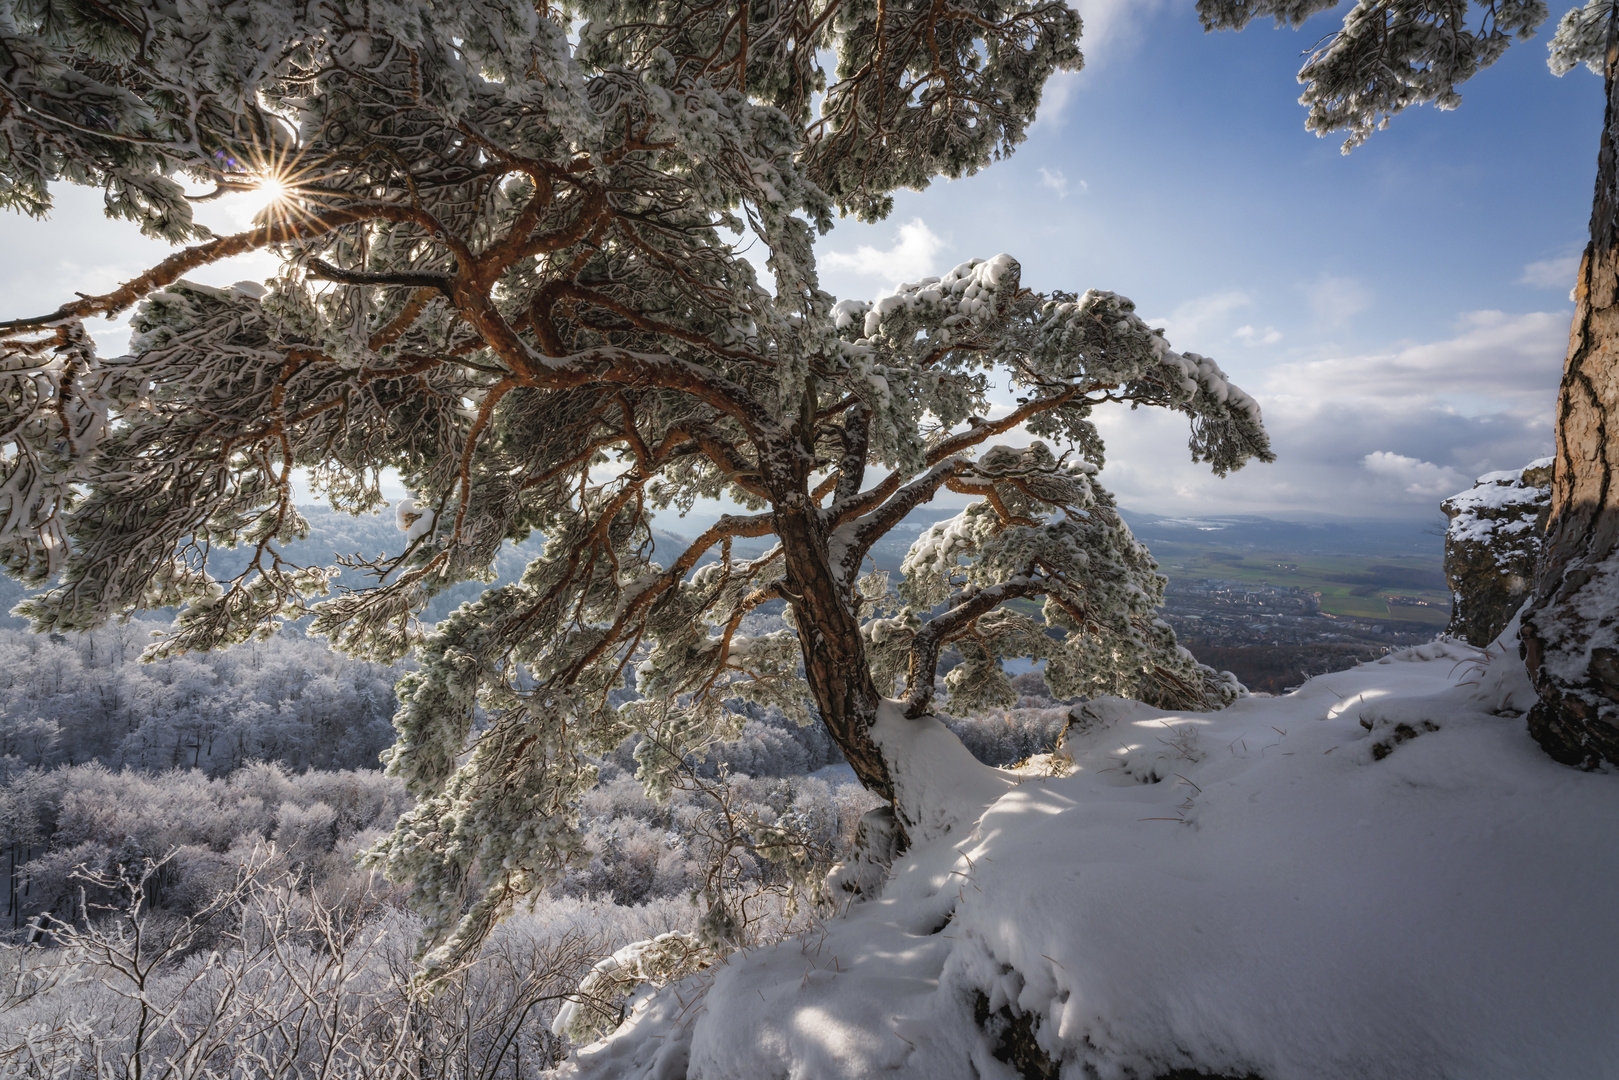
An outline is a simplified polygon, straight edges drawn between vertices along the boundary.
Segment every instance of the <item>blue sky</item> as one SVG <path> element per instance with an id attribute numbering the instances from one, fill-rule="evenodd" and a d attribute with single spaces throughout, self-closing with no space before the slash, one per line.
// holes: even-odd
<path id="1" fill-rule="evenodd" d="M 1457 112 L 1412 109 L 1350 156 L 1305 131 L 1294 78 L 1302 51 L 1342 17 L 1328 12 L 1297 33 L 1257 23 L 1241 34 L 1203 35 L 1189 0 L 1084 0 L 1086 70 L 1058 79 L 1027 142 L 1012 157 L 971 178 L 900 195 L 891 219 L 871 226 L 845 220 L 820 243 L 823 284 L 841 296 L 870 297 L 973 256 L 1010 252 L 1022 262 L 1024 284 L 1040 290 L 1106 288 L 1129 295 L 1177 348 L 1211 355 L 1262 402 L 1280 460 L 1220 480 L 1186 461 L 1183 419 L 1124 410 L 1101 418 L 1110 451 L 1103 479 L 1129 508 L 1167 514 L 1254 513 L 1275 516 L 1434 517 L 1438 500 L 1487 470 L 1514 467 L 1550 451 L 1552 410 L 1571 312 L 1568 295 L 1588 218 L 1602 105 L 1601 81 L 1582 69 L 1558 80 L 1545 69 L 1546 30 L 1466 85 Z M 166 249 L 100 217 L 96 192 L 65 191 L 50 222 L 0 214 L 0 317 L 48 310 L 77 290 L 100 291 L 162 257 Z M 222 283 L 269 274 L 273 261 L 258 255 L 195 276 Z M 251 212 L 226 206 L 216 227 L 239 228 Z M 105 327 L 104 347 L 118 348 L 125 332 Z"/>

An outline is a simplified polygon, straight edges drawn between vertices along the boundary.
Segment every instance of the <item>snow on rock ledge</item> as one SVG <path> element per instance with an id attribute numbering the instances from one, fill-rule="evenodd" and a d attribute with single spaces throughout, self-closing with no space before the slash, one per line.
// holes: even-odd
<path id="1" fill-rule="evenodd" d="M 1001 771 L 966 767 L 926 725 L 885 713 L 881 737 L 891 751 L 903 740 L 942 769 L 904 794 L 925 804 L 920 835 L 877 899 L 855 905 L 815 935 L 737 954 L 717 969 L 644 997 L 614 1037 L 578 1052 L 563 1076 L 823 1080 L 885 1076 L 938 1080 L 1016 1077 L 973 1018 L 980 1002 L 1033 1019 L 1038 1043 L 1068 1077 L 1155 1077 L 1182 1067 L 1283 1080 L 1457 1076 L 1471 1079 L 1610 1075 L 1619 1054 L 1619 935 L 1610 916 L 1619 876 L 1619 776 L 1570 771 L 1545 757 L 1510 712 L 1529 692 L 1519 665 L 1454 643 L 1437 643 L 1312 681 L 1284 699 L 1245 699 L 1219 713 L 1172 714 L 1133 703 L 1103 701 L 1070 736 L 1073 775 L 1015 783 Z"/>
<path id="2" fill-rule="evenodd" d="M 1527 598 L 1549 511 L 1553 459 L 1545 457 L 1519 470 L 1498 471 L 1479 477 L 1473 488 L 1445 500 L 1440 506 L 1449 519 L 1446 534 L 1444 570 L 1456 601 L 1448 632 L 1480 647 L 1495 638 Z"/>

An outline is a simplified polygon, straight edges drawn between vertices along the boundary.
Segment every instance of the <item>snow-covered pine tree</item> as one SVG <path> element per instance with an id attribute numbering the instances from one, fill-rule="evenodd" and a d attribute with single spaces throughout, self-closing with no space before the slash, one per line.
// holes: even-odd
<path id="1" fill-rule="evenodd" d="M 1590 768 L 1604 760 L 1619 765 L 1619 436 L 1619 227 L 1619 17 L 1614 0 L 1590 0 L 1564 14 L 1549 45 L 1549 67 L 1561 76 L 1582 63 L 1605 78 L 1607 109 L 1600 139 L 1590 237 L 1575 283 L 1576 311 L 1558 399 L 1551 513 L 1521 625 L 1521 646 L 1540 700 L 1529 714 L 1529 730 L 1544 749 L 1560 762 Z M 1359 0 L 1345 16 L 1342 30 L 1323 39 L 1298 74 L 1308 112 L 1307 127 L 1321 134 L 1346 131 L 1345 153 L 1409 105 L 1427 103 L 1446 110 L 1460 104 L 1459 84 L 1500 58 L 1514 36 L 1528 39 L 1549 15 L 1545 0 Z M 1337 6 L 1337 0 L 1198 0 L 1204 29 L 1240 29 L 1258 17 L 1297 27 L 1312 15 Z"/>
<path id="2" fill-rule="evenodd" d="M 1055 693 L 1114 692 L 1203 707 L 1238 691 L 1193 661 L 1155 614 L 1163 582 L 1095 479 L 1104 451 L 1090 412 L 1104 403 L 1159 405 L 1191 417 L 1190 453 L 1222 473 L 1269 453 L 1257 406 L 1208 358 L 1175 352 L 1119 295 L 1031 292 L 1010 256 L 972 261 L 874 303 L 836 302 L 817 286 L 812 242 L 839 211 L 880 218 L 894 189 L 974 172 L 1019 143 L 1050 73 L 1079 66 L 1077 15 L 1047 0 L 813 0 L 736 4 L 587 0 L 554 9 L 524 0 L 66 4 L 0 0 L 1 184 L 7 206 L 43 214 L 57 180 L 102 186 L 111 212 L 190 245 L 115 291 L 5 324 L 1 563 L 28 584 L 54 586 L 25 606 L 38 630 L 88 629 L 138 607 L 182 607 L 157 655 L 234 643 L 303 612 L 331 571 L 287 564 L 277 547 L 306 528 L 292 500 L 298 470 L 338 509 L 379 508 L 378 473 L 396 469 L 413 492 L 402 555 L 375 563 L 377 586 L 315 603 L 315 630 L 351 651 L 388 661 L 415 648 L 421 667 L 400 685 L 399 739 L 388 760 L 419 800 L 379 853 L 455 950 L 476 942 L 515 900 L 552 878 L 578 843 L 570 806 L 593 779 L 590 758 L 640 731 L 642 781 L 657 790 L 681 754 L 740 725 L 724 703 L 746 698 L 824 723 L 866 786 L 891 798 L 905 762 L 885 759 L 869 733 L 882 697 L 903 674 L 912 715 L 928 710 L 941 646 L 965 653 L 950 688 L 961 702 L 1011 701 L 998 655 L 1043 655 Z M 862 566 L 872 545 L 912 511 L 946 489 L 980 500 L 915 546 L 898 601 Z M 425 633 L 411 617 L 436 590 L 485 573 L 502 542 L 539 530 L 547 546 L 518 583 L 493 589 Z M 192 222 L 188 184 L 218 191 L 274 184 L 281 196 L 252 230 L 215 238 Z M 718 497 L 738 505 L 680 553 L 653 561 L 651 514 Z M 182 275 L 232 254 L 268 247 L 286 258 L 280 277 L 225 289 L 189 284 Z M 80 320 L 135 309 L 129 356 L 98 357 Z M 779 599 L 793 629 L 746 640 L 740 621 Z M 244 545 L 253 555 L 240 575 L 215 581 L 206 557 L 218 545 Z M 738 249 L 749 232 L 762 243 L 775 284 L 768 291 Z M 1004 602 L 1037 597 L 1066 640 Z M 740 558 L 733 541 L 774 536 L 767 554 Z M 608 696 L 631 676 L 640 699 L 616 708 Z M 1019 395 L 1010 412 L 990 408 L 994 384 Z M 1013 449 L 994 442 L 1019 430 L 1039 440 Z"/>

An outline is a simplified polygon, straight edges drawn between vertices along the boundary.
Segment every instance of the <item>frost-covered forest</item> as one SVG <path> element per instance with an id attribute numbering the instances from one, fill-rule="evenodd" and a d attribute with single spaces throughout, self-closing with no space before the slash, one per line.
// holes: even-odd
<path id="1" fill-rule="evenodd" d="M 85 1068 L 96 1056 L 169 1061 L 182 1041 L 202 1037 L 212 1063 L 260 1054 L 264 1069 L 312 1066 L 293 1033 L 332 1026 L 345 1075 L 364 1075 L 402 1024 L 425 1025 L 436 1062 L 457 1045 L 463 1075 L 525 1077 L 556 1063 L 570 1044 L 551 1024 L 593 964 L 617 948 L 666 933 L 695 931 L 702 912 L 694 900 L 721 873 L 739 904 L 739 940 L 765 941 L 814 922 L 792 904 L 795 875 L 759 855 L 749 829 L 785 827 L 815 873 L 849 855 L 858 822 L 878 801 L 856 782 L 823 732 L 766 710 L 691 764 L 691 784 L 655 802 L 636 779 L 633 739 L 600 762 L 600 780 L 580 803 L 583 855 L 553 888 L 499 931 L 453 987 L 410 1013 L 410 954 L 421 932 L 400 889 L 357 862 L 409 804 L 404 786 L 375 768 L 378 752 L 391 741 L 394 669 L 349 659 L 301 636 L 282 635 L 229 650 L 139 664 L 133 660 L 157 624 L 134 622 L 57 638 L 0 630 L 6 682 L 0 704 L 0 829 L 8 995 L 0 1001 L 8 1066 L 55 1075 Z M 949 721 L 968 748 L 989 764 L 1008 764 L 1050 749 L 1068 723 L 1069 706 L 1051 701 L 1039 673 L 1027 673 L 1016 707 Z M 118 919 L 142 926 L 154 978 L 148 996 L 162 1018 L 146 1048 L 136 1051 L 130 990 L 114 973 Z M 229 978 L 245 979 L 252 990 L 221 1015 L 207 1015 L 207 999 Z M 252 1049 L 267 1011 L 276 1013 L 287 1042 Z M 296 977 L 324 999 L 289 1009 L 282 982 Z M 252 943 L 242 937 L 249 918 L 259 927 Z M 218 967 L 196 966 L 208 949 Z"/>
<path id="2" fill-rule="evenodd" d="M 47 636 L 0 629 L 0 758 L 10 770 L 94 762 L 112 770 L 154 773 L 195 770 L 216 778 L 261 761 L 292 770 L 372 770 L 393 740 L 394 682 L 408 665 L 391 667 L 350 659 L 318 642 L 290 633 L 224 651 L 184 655 L 141 665 L 136 658 L 162 624 L 134 621 L 83 634 Z M 741 706 L 747 715 L 736 738 L 718 742 L 697 756 L 699 771 L 712 776 L 722 764 L 732 772 L 758 777 L 799 776 L 841 761 L 837 748 L 819 728 L 790 722 L 778 708 Z M 1067 706 L 1054 701 L 1037 671 L 1013 679 L 1019 695 L 1012 708 L 984 710 L 958 719 L 940 710 L 977 757 L 991 765 L 1009 764 L 1052 747 L 1067 719 Z M 633 736 L 609 759 L 634 772 Z"/>
<path id="3" fill-rule="evenodd" d="M 136 621 L 81 635 L 40 636 L 17 630 L 0 630 L 0 748 L 8 758 L 30 767 L 95 762 L 112 769 L 153 772 L 188 768 L 219 776 L 256 761 L 277 762 L 292 770 L 376 769 L 380 752 L 392 742 L 395 671 L 383 665 L 351 660 L 303 637 L 278 636 L 228 652 L 192 654 L 145 666 L 136 660 L 158 624 Z"/>
<path id="4" fill-rule="evenodd" d="M 600 762 L 600 780 L 581 802 L 582 856 L 547 894 L 501 929 L 454 987 L 410 1019 L 410 953 L 422 932 L 400 889 L 358 862 L 411 801 L 402 784 L 377 769 L 378 754 L 392 741 L 393 685 L 401 670 L 346 657 L 292 632 L 225 650 L 138 663 L 136 657 L 161 623 L 133 621 L 82 634 L 45 636 L 0 629 L 0 866 L 5 892 L 8 996 L 0 1000 L 7 1064 L 52 1075 L 86 1068 L 94 1056 L 143 1055 L 154 1065 L 172 1058 L 178 1041 L 205 1034 L 215 1062 L 261 1052 L 263 1068 L 311 1067 L 293 1035 L 279 1048 L 249 1050 L 267 1009 L 292 1033 L 327 1024 L 343 1031 L 339 1056 L 348 1075 L 363 1075 L 384 1051 L 388 1024 L 426 1024 L 436 1059 L 459 1045 L 466 1075 L 524 1077 L 557 1063 L 570 1045 L 551 1025 L 592 966 L 615 949 L 665 933 L 695 931 L 703 910 L 694 901 L 720 872 L 741 902 L 739 935 L 762 942 L 810 923 L 789 909 L 795 877 L 759 854 L 749 829 L 784 824 L 816 873 L 849 854 L 860 818 L 878 801 L 856 782 L 823 731 L 758 707 L 736 735 L 691 760 L 690 784 L 655 802 L 636 779 L 633 738 Z M 989 764 L 1009 764 L 1051 749 L 1068 723 L 1069 705 L 1052 701 L 1038 672 L 1019 675 L 1017 705 L 948 721 L 970 750 Z M 107 938 L 131 906 L 122 889 L 134 878 L 153 971 L 152 1001 L 165 1017 L 145 1050 L 135 1052 L 129 990 L 113 976 Z M 232 965 L 257 990 L 223 1015 L 194 1019 Z M 288 1001 L 273 987 L 297 976 L 327 998 L 287 1019 Z M 276 947 L 241 939 L 247 918 L 257 919 Z M 197 970 L 199 949 L 223 955 L 220 971 Z"/>

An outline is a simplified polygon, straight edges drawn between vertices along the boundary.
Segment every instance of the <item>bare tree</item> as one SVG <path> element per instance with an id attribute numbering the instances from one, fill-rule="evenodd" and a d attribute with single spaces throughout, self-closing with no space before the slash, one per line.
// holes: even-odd
<path id="1" fill-rule="evenodd" d="M 149 860 L 108 871 L 82 870 L 79 908 L 74 919 L 46 919 L 50 946 L 4 946 L 7 1029 L 0 1033 L 0 1065 L 15 1075 L 120 1080 L 200 1080 L 243 1075 L 392 1080 L 521 1080 L 556 1064 L 566 1044 L 548 1028 L 551 1017 L 566 1000 L 578 1000 L 577 985 L 603 947 L 586 929 L 545 936 L 512 932 L 495 937 L 481 956 L 440 974 L 432 994 L 426 991 L 409 957 L 419 924 L 401 914 L 330 906 L 291 879 L 264 875 L 263 860 L 244 865 L 236 883 L 193 916 L 177 920 L 149 910 L 144 897 L 163 860 Z"/>

